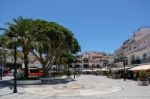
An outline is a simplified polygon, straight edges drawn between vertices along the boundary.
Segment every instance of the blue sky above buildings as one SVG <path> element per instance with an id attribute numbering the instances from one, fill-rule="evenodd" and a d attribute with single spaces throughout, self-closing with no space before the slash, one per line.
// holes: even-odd
<path id="1" fill-rule="evenodd" d="M 136 31 L 141 25 L 146 26 L 150 26 L 150 0 L 1 0 L 0 3 L 0 27 L 6 27 L 5 23 L 7 22 L 11 22 L 12 18 L 16 18 L 20 16 L 22 16 L 26 18 L 28 18 L 39 19 L 37 18 L 44 19 L 50 21 L 54 21 L 66 27 L 72 31 L 79 42 L 81 46 L 82 50 L 82 52 L 87 51 L 103 51 L 109 53 L 113 53 L 114 51 L 115 50 L 121 46 L 123 42 L 132 36 L 134 31 Z M 1 34 L 3 32 L 1 31 L 0 31 Z"/>

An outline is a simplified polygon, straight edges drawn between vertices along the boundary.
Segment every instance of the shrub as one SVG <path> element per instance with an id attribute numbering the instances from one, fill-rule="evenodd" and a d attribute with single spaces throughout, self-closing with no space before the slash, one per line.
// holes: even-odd
<path id="1" fill-rule="evenodd" d="M 14 63 L 6 63 L 6 67 L 10 69 L 10 70 L 13 69 L 14 69 Z M 16 63 L 17 68 L 21 68 L 22 64 L 18 63 Z"/>
<path id="2" fill-rule="evenodd" d="M 148 78 L 148 73 L 144 70 L 140 70 L 139 75 L 140 80 L 147 80 Z"/>
<path id="3" fill-rule="evenodd" d="M 111 77 L 112 76 L 112 72 L 111 67 L 108 71 L 108 77 Z"/>
<path id="4" fill-rule="evenodd" d="M 96 75 L 100 75 L 100 71 L 98 69 L 96 72 Z"/>

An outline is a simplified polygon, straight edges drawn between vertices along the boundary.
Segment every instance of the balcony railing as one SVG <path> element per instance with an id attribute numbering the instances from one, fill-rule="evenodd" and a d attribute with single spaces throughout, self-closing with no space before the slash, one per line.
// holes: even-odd
<path id="1" fill-rule="evenodd" d="M 150 59 L 148 58 L 146 59 L 141 60 L 141 63 L 150 63 Z"/>

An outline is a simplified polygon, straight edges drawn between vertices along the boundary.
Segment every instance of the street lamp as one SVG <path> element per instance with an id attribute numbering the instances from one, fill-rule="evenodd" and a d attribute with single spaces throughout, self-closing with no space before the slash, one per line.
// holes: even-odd
<path id="1" fill-rule="evenodd" d="M 83 58 L 83 52 L 81 55 L 81 74 L 83 74 L 84 63 Z"/>
<path id="2" fill-rule="evenodd" d="M 17 37 L 19 37 L 15 34 L 12 38 L 12 41 L 14 41 L 14 88 L 13 93 L 17 93 L 17 81 L 16 76 L 17 72 L 16 59 L 16 51 L 17 47 L 16 49 L 16 43 L 18 39 Z"/>
<path id="3" fill-rule="evenodd" d="M 124 69 L 123 73 L 124 77 L 124 81 L 126 81 L 126 68 L 127 62 L 127 58 L 126 55 L 123 59 L 123 63 Z"/>
<path id="4" fill-rule="evenodd" d="M 74 78 L 75 80 L 75 72 L 76 74 L 75 67 L 75 63 L 73 63 L 73 67 L 74 71 L 73 69 Z"/>
<path id="5" fill-rule="evenodd" d="M 1 56 L 0 58 L 1 62 L 0 60 L 1 66 L 0 64 L 1 69 L 0 67 L 1 73 L 1 77 L 0 77 L 2 81 L 3 73 L 3 61 Z"/>

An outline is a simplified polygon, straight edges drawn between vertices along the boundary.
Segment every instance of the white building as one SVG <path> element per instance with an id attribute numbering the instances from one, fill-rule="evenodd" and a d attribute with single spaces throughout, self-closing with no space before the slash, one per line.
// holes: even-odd
<path id="1" fill-rule="evenodd" d="M 32 53 L 29 53 L 29 57 L 28 55 L 29 59 L 29 65 L 28 63 L 29 68 L 33 67 L 42 68 L 42 65 Z"/>
<path id="2" fill-rule="evenodd" d="M 128 59 L 128 65 L 134 64 L 145 63 L 150 63 L 150 27 L 140 27 L 138 30 L 133 33 L 133 36 L 126 41 L 125 41 L 121 47 L 121 48 L 114 52 L 114 57 L 116 61 L 117 59 L 119 63 L 120 62 L 122 57 L 126 56 Z"/>
<path id="3" fill-rule="evenodd" d="M 84 69 L 95 68 L 101 68 L 107 66 L 109 64 L 109 60 L 111 60 L 111 56 L 106 54 L 107 53 L 101 52 L 97 52 L 90 51 L 83 53 L 83 54 L 78 56 L 78 63 L 77 61 L 76 66 Z"/>

